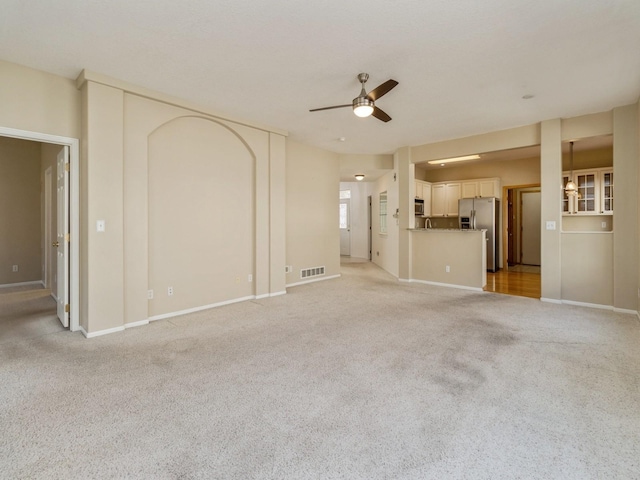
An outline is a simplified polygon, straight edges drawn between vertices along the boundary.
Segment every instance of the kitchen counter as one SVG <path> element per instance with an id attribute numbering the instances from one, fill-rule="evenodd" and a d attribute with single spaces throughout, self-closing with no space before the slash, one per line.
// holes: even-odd
<path id="1" fill-rule="evenodd" d="M 409 281 L 440 285 L 444 285 L 475 290 L 482 290 L 487 281 L 486 244 L 486 230 L 435 229 L 422 229 L 408 229 L 411 234 L 410 242 L 412 253 L 411 275 Z"/>

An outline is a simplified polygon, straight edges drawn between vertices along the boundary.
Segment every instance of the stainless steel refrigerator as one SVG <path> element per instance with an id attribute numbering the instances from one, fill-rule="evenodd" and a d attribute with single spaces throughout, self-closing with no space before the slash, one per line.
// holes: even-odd
<path id="1" fill-rule="evenodd" d="M 459 229 L 486 229 L 487 251 L 487 270 L 494 272 L 498 270 L 499 246 L 499 199 L 492 197 L 480 197 L 476 198 L 465 198 L 459 200 Z"/>

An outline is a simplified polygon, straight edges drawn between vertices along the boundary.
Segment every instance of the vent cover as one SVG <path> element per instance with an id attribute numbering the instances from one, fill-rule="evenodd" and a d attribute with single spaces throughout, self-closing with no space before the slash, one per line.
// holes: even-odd
<path id="1" fill-rule="evenodd" d="M 300 274 L 300 278 L 306 278 L 323 275 L 325 274 L 325 269 L 324 265 L 319 267 L 315 267 L 311 268 L 301 269 Z"/>

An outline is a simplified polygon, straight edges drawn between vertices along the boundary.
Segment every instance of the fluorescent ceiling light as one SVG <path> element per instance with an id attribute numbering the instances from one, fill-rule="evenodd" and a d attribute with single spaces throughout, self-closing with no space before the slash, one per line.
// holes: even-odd
<path id="1" fill-rule="evenodd" d="M 461 161 L 480 159 L 480 155 L 476 154 L 472 155 L 471 155 L 449 158 L 439 160 L 435 160 L 429 161 L 426 163 L 433 164 L 443 164 Z"/>

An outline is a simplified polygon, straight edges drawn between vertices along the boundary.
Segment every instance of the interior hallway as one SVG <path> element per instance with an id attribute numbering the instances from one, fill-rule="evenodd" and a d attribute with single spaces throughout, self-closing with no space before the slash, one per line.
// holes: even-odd
<path id="1" fill-rule="evenodd" d="M 66 330 L 61 324 L 56 315 L 56 302 L 51 296 L 51 291 L 38 285 L 22 285 L 12 287 L 0 288 L 0 345 L 36 338 L 45 335 L 62 332 Z"/>

